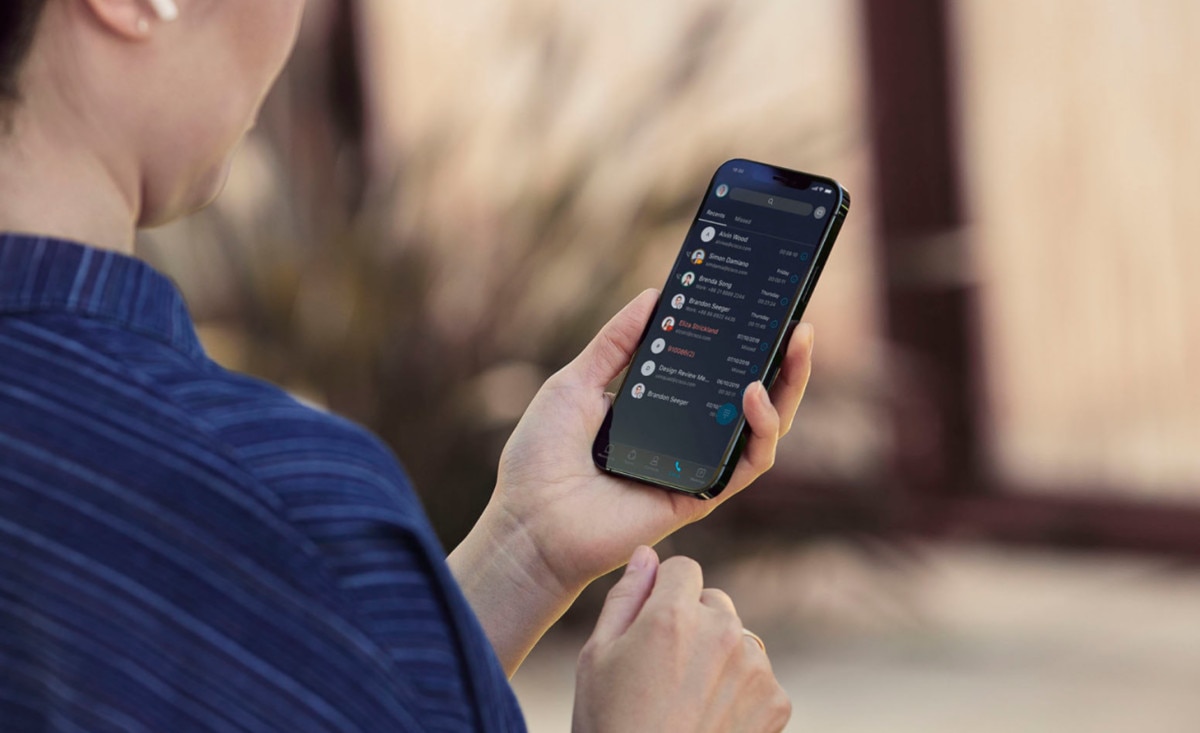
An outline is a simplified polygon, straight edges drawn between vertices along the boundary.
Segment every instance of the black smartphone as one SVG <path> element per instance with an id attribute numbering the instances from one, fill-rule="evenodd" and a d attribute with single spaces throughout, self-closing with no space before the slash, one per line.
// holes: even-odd
<path id="1" fill-rule="evenodd" d="M 721 165 L 713 176 L 658 303 L 593 446 L 593 459 L 602 470 L 704 499 L 715 497 L 727 484 L 746 441 L 747 429 L 741 407 L 744 389 L 755 379 L 770 387 L 780 368 L 791 328 L 802 315 L 850 207 L 850 195 L 833 179 L 736 158 Z"/>

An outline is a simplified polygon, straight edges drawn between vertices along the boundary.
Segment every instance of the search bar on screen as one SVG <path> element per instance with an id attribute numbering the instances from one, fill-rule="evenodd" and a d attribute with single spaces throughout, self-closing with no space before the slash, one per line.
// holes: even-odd
<path id="1" fill-rule="evenodd" d="M 806 216 L 812 213 L 814 207 L 806 202 L 786 198 L 776 195 L 766 194 L 741 188 L 733 188 L 730 193 L 730 199 L 794 214 Z"/>

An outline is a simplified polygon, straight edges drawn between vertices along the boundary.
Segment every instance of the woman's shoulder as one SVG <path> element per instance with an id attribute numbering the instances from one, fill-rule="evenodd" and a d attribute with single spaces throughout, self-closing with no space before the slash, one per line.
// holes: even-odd
<path id="1" fill-rule="evenodd" d="M 188 375 L 177 375 L 165 388 L 175 402 L 236 455 L 240 463 L 257 478 L 283 494 L 308 504 L 365 506 L 389 515 L 392 520 L 427 524 L 409 478 L 393 451 L 367 428 L 265 380 L 211 364 Z"/>
<path id="2" fill-rule="evenodd" d="M 395 520 L 422 526 L 426 523 L 407 474 L 390 448 L 363 426 L 295 396 L 267 381 L 226 369 L 199 353 L 189 353 L 102 321 L 45 315 L 6 322 L 7 340 L 22 347 L 21 362 L 10 361 L 8 383 L 27 382 L 67 403 L 86 407 L 98 416 L 121 416 L 119 429 L 171 435 L 173 443 L 189 443 L 189 450 L 210 454 L 235 464 L 288 503 L 297 495 L 308 501 L 365 505 L 391 514 Z"/>

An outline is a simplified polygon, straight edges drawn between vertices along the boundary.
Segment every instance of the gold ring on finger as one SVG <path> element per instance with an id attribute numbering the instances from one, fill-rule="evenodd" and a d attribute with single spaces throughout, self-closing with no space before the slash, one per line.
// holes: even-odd
<path id="1" fill-rule="evenodd" d="M 753 632 L 743 627 L 742 631 L 744 636 L 754 641 L 763 652 L 766 653 L 766 648 L 762 638 Z"/>

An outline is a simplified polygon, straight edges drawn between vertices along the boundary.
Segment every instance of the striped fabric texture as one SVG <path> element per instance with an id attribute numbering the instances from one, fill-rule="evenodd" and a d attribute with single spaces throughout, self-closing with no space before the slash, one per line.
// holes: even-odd
<path id="1" fill-rule="evenodd" d="M 65 241 L 0 234 L 0 732 L 189 731 L 523 731 L 520 709 L 486 637 L 448 570 L 444 554 L 403 471 L 390 451 L 363 428 L 300 404 L 272 385 L 225 370 L 206 357 L 179 292 L 170 280 L 139 260 Z"/>

